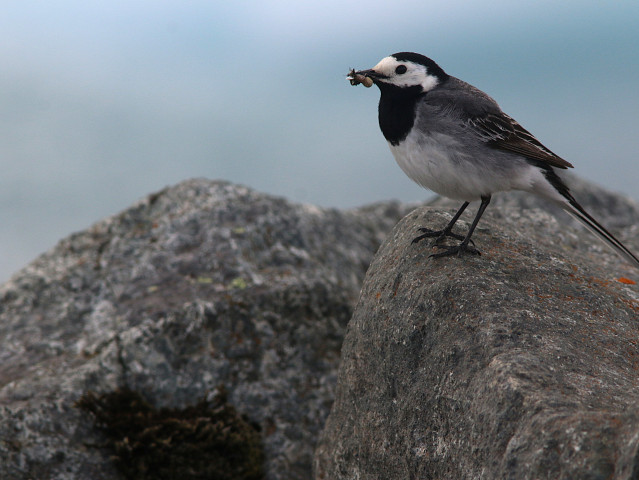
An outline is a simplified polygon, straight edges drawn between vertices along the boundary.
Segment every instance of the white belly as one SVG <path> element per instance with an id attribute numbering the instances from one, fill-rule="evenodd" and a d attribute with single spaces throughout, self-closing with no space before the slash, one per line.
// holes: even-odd
<path id="1" fill-rule="evenodd" d="M 469 179 L 470 172 L 466 171 L 469 163 L 465 155 L 459 153 L 460 145 L 453 137 L 442 134 L 435 134 L 427 139 L 422 137 L 419 143 L 409 135 L 400 145 L 394 146 L 389 144 L 392 152 L 397 163 L 407 176 L 420 185 L 446 197 L 468 201 L 477 200 L 488 192 L 475 182 Z"/>
<path id="2" fill-rule="evenodd" d="M 418 142 L 414 134 L 409 134 L 407 138 L 397 146 L 389 145 L 397 163 L 407 176 L 420 185 L 446 197 L 467 201 L 479 200 L 483 196 L 492 194 L 496 192 L 516 189 L 521 190 L 535 191 L 539 182 L 545 183 L 540 171 L 518 157 L 509 155 L 508 158 L 497 153 L 489 153 L 480 146 L 476 148 L 464 147 L 455 137 L 441 133 L 434 133 L 429 136 L 420 136 Z"/>

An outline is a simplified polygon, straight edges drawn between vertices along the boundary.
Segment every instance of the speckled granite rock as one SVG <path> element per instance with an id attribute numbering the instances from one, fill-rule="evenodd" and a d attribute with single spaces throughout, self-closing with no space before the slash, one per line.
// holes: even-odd
<path id="1" fill-rule="evenodd" d="M 129 209 L 63 241 L 0 287 L 0 479 L 120 479 L 90 416 L 72 405 L 85 391 L 110 392 L 122 386 L 140 393 L 156 407 L 185 408 L 224 385 L 235 408 L 261 427 L 266 453 L 267 479 L 310 479 L 312 451 L 334 397 L 340 346 L 366 270 L 377 247 L 399 219 L 413 209 L 393 202 L 347 211 L 298 205 L 227 183 L 193 179 L 150 196 Z M 573 329 L 571 313 L 580 298 L 597 290 L 635 292 L 615 281 L 618 276 L 637 277 L 581 229 L 556 233 L 561 223 L 539 210 L 522 211 L 519 204 L 535 197 L 496 196 L 475 237 L 484 255 L 466 262 L 456 259 L 434 264 L 427 259 L 428 248 L 409 249 L 402 243 L 392 255 L 400 263 L 387 265 L 394 282 L 401 269 L 412 266 L 414 278 L 405 269 L 396 286 L 398 297 L 427 295 L 413 289 L 437 282 L 445 289 L 424 302 L 430 308 L 442 313 L 441 328 L 464 327 L 440 337 L 423 329 L 425 345 L 444 356 L 432 362 L 448 374 L 460 361 L 479 371 L 486 337 L 491 350 L 521 337 L 534 346 L 535 337 L 526 330 L 538 324 L 549 330 L 542 338 L 555 338 L 556 353 L 567 359 L 580 344 L 562 343 L 557 335 Z M 633 434 L 631 417 L 609 416 L 602 424 L 596 400 L 589 416 L 574 421 L 570 410 L 562 410 L 553 417 L 531 417 L 537 407 L 525 404 L 516 412 L 535 425 L 544 423 L 548 446 L 564 426 L 581 430 L 628 421 L 627 435 Z M 448 432 L 432 453 L 431 436 L 420 437 L 416 455 L 431 455 L 444 466 L 447 456 L 456 454 L 453 431 L 470 425 L 477 436 L 492 424 L 481 422 L 495 412 L 490 409 L 456 425 L 453 414 L 439 428 Z M 505 405 L 510 393 L 499 390 L 504 380 L 513 385 L 513 398 L 527 398 L 514 361 L 502 355 L 483 387 L 496 391 L 495 399 Z M 555 377 L 534 350 L 523 360 L 563 397 L 567 372 Z M 525 449 L 524 434 L 508 446 L 521 465 L 554 461 Z M 603 387 L 615 395 L 619 384 L 628 388 L 618 396 L 619 406 L 632 397 L 633 388 L 622 371 L 615 385 L 599 385 L 596 375 L 588 391 L 596 396 Z M 591 352 L 603 356 L 616 351 L 614 333 L 624 341 L 634 330 L 605 324 L 606 344 Z M 599 191 L 594 198 L 603 198 L 602 212 L 627 212 L 636 207 L 622 198 Z M 373 393 L 388 386 L 390 365 L 383 365 L 370 379 Z M 452 409 L 466 406 L 465 390 L 437 398 Z M 485 307 L 490 293 L 502 299 L 515 298 L 487 317 Z M 552 275 L 567 281 L 561 299 L 552 301 Z M 472 331 L 485 333 L 469 353 L 460 349 Z M 634 226 L 621 232 L 636 249 L 639 232 Z M 638 222 L 634 221 L 606 218 L 607 224 L 620 228 Z M 605 312 L 605 299 L 578 311 Z M 460 307 L 470 316 L 449 323 L 444 322 Z M 406 373 L 412 366 L 402 349 L 395 351 Z M 593 376 L 609 366 L 588 358 Z M 389 356 L 395 344 L 377 346 L 376 354 Z M 514 326 L 496 321 L 498 315 L 513 317 Z M 413 421 L 410 411 L 396 409 L 394 414 Z M 485 273 L 499 266 L 497 283 Z M 597 324 L 586 317 L 574 328 Z M 606 449 L 605 445 L 582 443 L 579 447 Z M 416 380 L 425 381 L 422 369 L 411 373 Z M 514 429 L 506 415 L 499 423 Z M 509 353 L 528 350 L 528 342 Z M 431 212 L 432 219 L 445 220 L 442 215 Z M 404 224 L 408 238 L 414 225 Z M 360 400 L 375 400 L 365 391 Z M 448 204 L 438 199 L 439 212 Z M 466 361 L 478 354 L 478 364 Z M 549 447 L 549 452 L 572 452 Z M 622 455 L 632 455 L 632 444 Z"/>
<path id="2" fill-rule="evenodd" d="M 138 392 L 156 407 L 185 407 L 224 384 L 231 404 L 261 427 L 266 453 L 267 479 L 309 479 L 313 448 L 334 396 L 335 377 L 343 333 L 372 255 L 387 232 L 407 210 L 394 202 L 346 212 L 300 205 L 223 182 L 192 180 L 154 194 L 127 210 L 66 239 L 15 276 L 0 289 L 0 475 L 1 479 L 119 479 L 91 419 L 72 405 L 85 391 L 109 392 L 123 386 Z"/>
<path id="3" fill-rule="evenodd" d="M 575 230 L 540 209 L 519 209 L 517 197 L 509 196 L 489 207 L 474 237 L 481 257 L 429 259 L 430 246 L 410 244 L 419 225 L 444 226 L 454 213 L 441 214 L 441 206 L 418 209 L 403 219 L 389 235 L 370 267 L 344 341 L 336 399 L 316 452 L 314 468 L 315 480 L 502 479 L 630 479 L 639 477 L 639 284 L 639 273 L 583 230 Z M 636 225 L 617 232 L 630 248 L 639 251 L 637 206 L 630 205 L 630 221 Z"/>

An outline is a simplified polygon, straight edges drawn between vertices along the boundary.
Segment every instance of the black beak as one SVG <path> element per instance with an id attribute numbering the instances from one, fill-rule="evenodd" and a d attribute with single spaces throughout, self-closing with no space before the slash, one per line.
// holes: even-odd
<path id="1" fill-rule="evenodd" d="M 386 77 L 380 74 L 374 70 L 370 69 L 358 71 L 352 69 L 348 74 L 347 78 L 353 86 L 357 85 L 362 84 L 366 87 L 371 87 L 374 83 L 377 84 L 378 80 Z"/>
<path id="2" fill-rule="evenodd" d="M 372 69 L 365 69 L 367 70 L 356 71 L 355 74 L 361 75 L 372 79 L 373 81 L 381 79 L 386 78 L 385 76 L 379 73 Z"/>

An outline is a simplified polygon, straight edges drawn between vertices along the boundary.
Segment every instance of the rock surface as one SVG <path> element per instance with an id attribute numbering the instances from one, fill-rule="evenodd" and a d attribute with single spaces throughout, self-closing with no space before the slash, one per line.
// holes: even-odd
<path id="1" fill-rule="evenodd" d="M 313 449 L 334 397 L 341 343 L 372 255 L 396 222 L 413 208 L 390 202 L 345 212 L 300 205 L 223 182 L 191 180 L 152 195 L 126 210 L 64 240 L 0 287 L 0 479 L 107 480 L 121 478 L 104 447 L 105 439 L 88 414 L 73 406 L 84 392 L 109 393 L 122 386 L 139 393 L 156 408 L 184 408 L 225 388 L 230 404 L 260 427 L 266 454 L 266 479 L 310 479 Z M 381 367 L 366 381 L 372 390 L 355 399 L 360 416 L 344 420 L 344 427 L 362 420 L 353 439 L 342 439 L 344 451 L 333 452 L 344 472 L 357 464 L 346 460 L 358 438 L 362 455 L 377 448 L 365 434 L 401 417 L 415 424 L 399 426 L 388 451 L 414 440 L 417 449 L 403 454 L 430 458 L 440 466 L 469 445 L 462 429 L 469 428 L 474 439 L 495 426 L 489 420 L 496 415 L 505 435 L 520 425 L 517 415 L 545 433 L 530 440 L 550 445 L 542 458 L 526 450 L 525 435 L 509 445 L 510 458 L 526 464 L 560 465 L 548 455 L 570 455 L 572 450 L 551 444 L 565 425 L 575 430 L 581 450 L 609 451 L 621 444 L 620 421 L 630 441 L 619 458 L 634 456 L 633 407 L 620 416 L 614 413 L 632 401 L 635 389 L 626 372 L 634 365 L 633 350 L 634 324 L 622 324 L 624 307 L 634 309 L 636 287 L 617 283 L 617 275 L 637 279 L 635 273 L 582 230 L 557 231 L 562 224 L 539 209 L 534 196 L 496 196 L 476 234 L 483 257 L 431 262 L 427 245 L 408 245 L 421 212 L 411 215 L 393 235 L 376 264 L 375 275 L 387 274 L 406 304 L 389 325 L 398 340 L 407 334 L 415 353 L 420 341 L 435 357 L 406 356 L 405 345 L 382 344 L 360 355 L 382 354 Z M 393 415 L 380 419 L 375 393 L 392 387 L 398 396 L 408 375 L 429 399 L 436 391 L 438 408 L 462 413 L 441 418 L 427 401 L 413 408 L 432 408 L 416 417 L 413 410 L 394 407 Z M 639 207 L 624 199 L 596 189 L 598 205 L 579 199 L 609 225 L 618 228 L 639 224 Z M 557 401 L 555 417 L 534 417 L 546 404 L 508 407 L 509 398 L 529 399 L 530 378 L 541 378 Z M 469 402 L 462 385 L 487 379 L 480 387 L 494 393 L 503 410 L 463 410 Z M 419 225 L 445 221 L 458 205 L 438 199 Z M 541 345 L 582 371 L 575 381 L 536 350 Z M 584 343 L 561 334 L 592 335 L 586 328 L 596 330 L 588 351 L 604 358 L 601 364 L 577 355 Z M 337 439 L 335 416 L 329 423 L 317 463 L 327 473 L 331 434 Z M 638 227 L 627 227 L 620 236 L 637 250 Z M 399 330 L 401 321 L 417 321 L 417 334 Z M 468 465 L 486 453 L 477 446 L 465 460 Z M 345 351 L 352 352 L 353 333 L 363 316 L 356 316 Z M 427 372 L 445 371 L 435 384 L 428 384 Z M 421 417 L 431 418 L 437 428 L 427 434 Z M 392 256 L 387 272 L 380 272 L 379 260 Z M 439 323 L 425 322 L 426 312 L 435 312 Z M 481 363 L 494 356 L 498 359 L 490 371 Z M 600 430 L 613 435 L 588 437 L 584 432 Z M 600 319 L 612 309 L 615 313 L 603 328 Z M 518 340 L 520 347 L 494 353 Z M 372 465 L 388 461 L 384 455 L 376 455 Z M 575 404 L 591 415 L 578 416 Z M 373 427 L 365 422 L 369 405 Z M 593 189 L 580 183 L 575 191 Z M 407 427 L 415 434 L 401 438 Z M 411 405 L 407 396 L 398 405 Z M 553 291 L 553 282 L 565 281 Z"/>
<path id="2" fill-rule="evenodd" d="M 224 385 L 230 404 L 262 428 L 268 479 L 309 479 L 313 449 L 333 399 L 337 366 L 343 333 L 374 251 L 407 208 L 391 203 L 345 212 L 295 204 L 227 183 L 193 179 L 150 196 L 129 209 L 68 238 L 12 278 L 0 290 L 0 479 L 121 479 L 115 471 L 102 437 L 89 416 L 73 406 L 85 391 L 110 392 L 121 386 L 140 393 L 155 407 L 184 408 Z"/>
<path id="3" fill-rule="evenodd" d="M 508 196 L 490 205 L 473 238 L 482 255 L 433 259 L 427 257 L 433 251 L 428 244 L 410 244 L 418 226 L 444 226 L 453 215 L 439 209 L 449 201 L 436 201 L 440 208 L 420 208 L 403 219 L 386 239 L 370 267 L 344 341 L 336 398 L 316 452 L 314 468 L 315 480 L 481 479 L 639 479 L 639 284 L 639 274 L 590 235 L 536 208 L 521 210 L 518 205 L 536 200 L 530 196 Z M 618 224 L 636 225 L 614 233 L 635 252 L 639 252 L 639 215 L 635 205 Z M 595 208 L 574 189 L 578 198 L 603 220 L 602 209 Z M 627 202 L 616 196 L 613 205 Z"/>

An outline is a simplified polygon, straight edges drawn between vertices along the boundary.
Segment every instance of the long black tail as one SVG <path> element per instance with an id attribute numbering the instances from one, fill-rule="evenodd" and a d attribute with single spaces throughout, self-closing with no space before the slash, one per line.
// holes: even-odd
<path id="1" fill-rule="evenodd" d="M 560 204 L 565 211 L 578 220 L 589 230 L 593 233 L 618 254 L 632 265 L 639 269 L 639 259 L 613 235 L 581 207 L 569 193 L 566 197 L 567 203 Z"/>
<path id="2" fill-rule="evenodd" d="M 556 202 L 568 213 L 579 221 L 589 230 L 630 264 L 639 269 L 639 259 L 613 235 L 589 214 L 584 209 L 574 198 L 565 182 L 558 176 L 556 171 L 549 165 L 539 161 L 528 159 L 529 162 L 542 170 L 549 183 L 555 190 L 554 195 L 541 194 Z"/>

